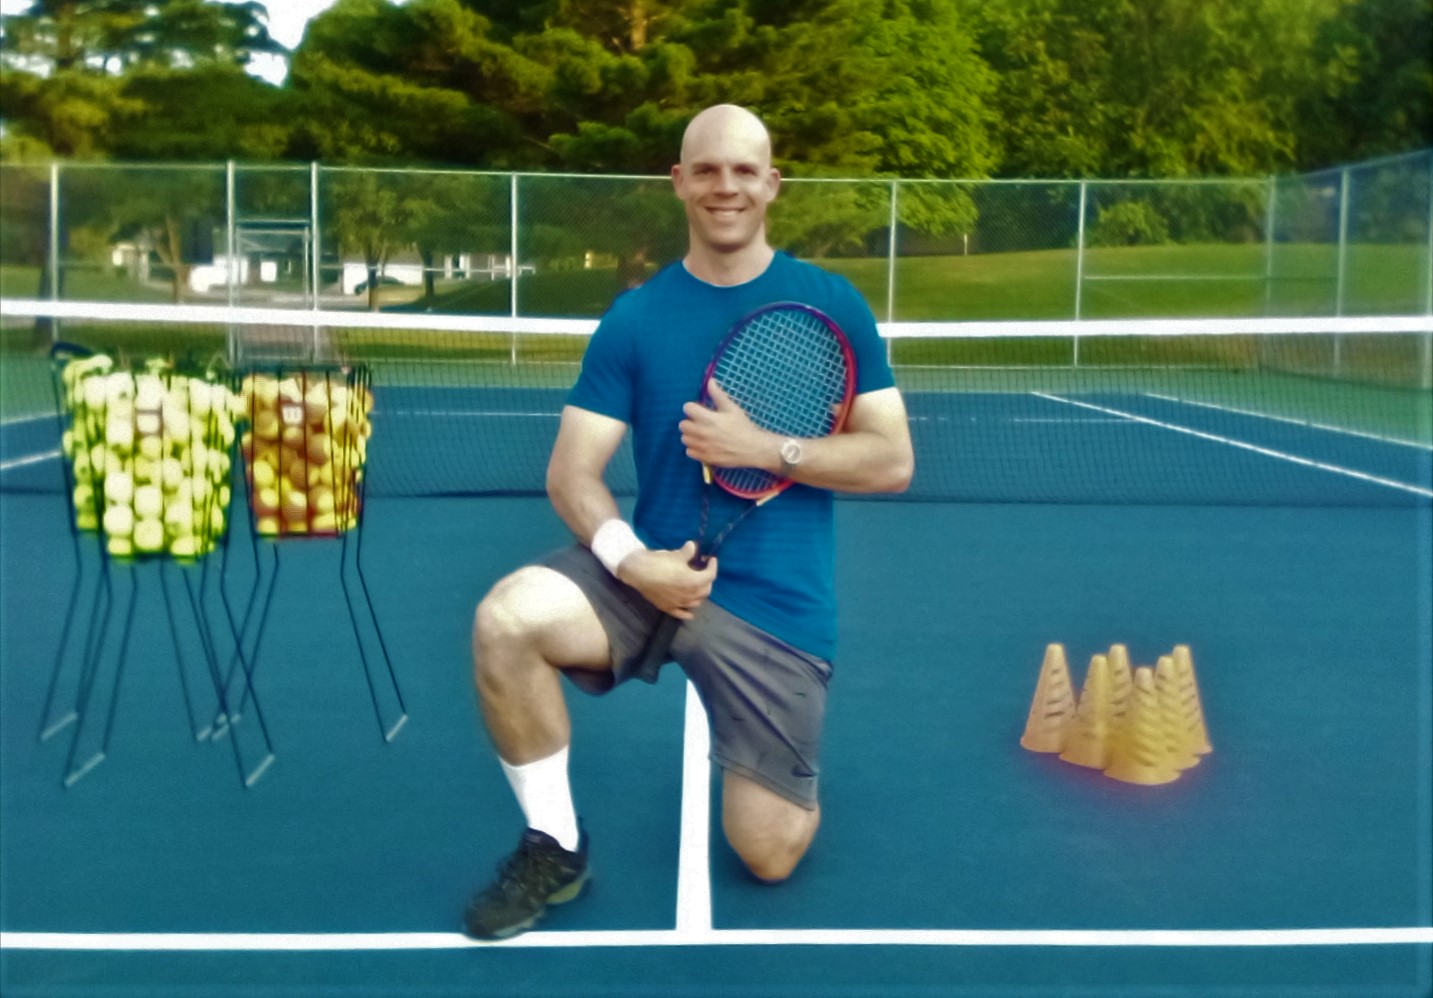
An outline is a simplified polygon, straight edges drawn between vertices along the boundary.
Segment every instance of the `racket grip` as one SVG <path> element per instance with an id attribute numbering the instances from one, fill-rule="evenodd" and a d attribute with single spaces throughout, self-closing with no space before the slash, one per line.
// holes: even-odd
<path id="1" fill-rule="evenodd" d="M 635 677 L 650 684 L 656 684 L 661 668 L 668 660 L 672 642 L 681 622 L 676 618 L 664 614 L 649 639 L 634 673 Z"/>

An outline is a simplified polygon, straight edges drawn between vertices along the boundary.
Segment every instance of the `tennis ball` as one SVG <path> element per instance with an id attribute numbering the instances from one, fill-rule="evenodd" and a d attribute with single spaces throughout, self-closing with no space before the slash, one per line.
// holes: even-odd
<path id="1" fill-rule="evenodd" d="M 177 441 L 188 441 L 191 437 L 204 435 L 202 422 L 195 424 L 191 419 L 189 412 L 181 406 L 166 403 L 162 410 L 162 425 L 164 434 L 172 440 Z"/>
<path id="2" fill-rule="evenodd" d="M 195 519 L 193 505 L 173 503 L 164 510 L 164 522 L 166 528 L 173 537 L 193 534 Z"/>
<path id="3" fill-rule="evenodd" d="M 261 375 L 254 378 L 252 389 L 254 402 L 259 409 L 274 409 L 277 405 L 279 398 L 279 385 L 277 379 L 270 375 Z"/>
<path id="4" fill-rule="evenodd" d="M 169 491 L 177 490 L 186 479 L 186 473 L 180 460 L 175 457 L 166 457 L 161 460 L 160 471 L 160 480 L 163 487 Z"/>
<path id="5" fill-rule="evenodd" d="M 98 527 L 98 517 L 92 505 L 87 505 L 76 509 L 76 528 L 82 531 L 95 531 Z"/>
<path id="6" fill-rule="evenodd" d="M 308 504 L 306 492 L 299 490 L 288 490 L 283 494 L 282 505 L 282 512 L 285 519 L 291 521 L 301 521 L 307 518 Z"/>
<path id="7" fill-rule="evenodd" d="M 273 466 L 266 461 L 254 461 L 251 466 L 251 478 L 255 488 L 271 488 L 276 484 L 277 474 Z"/>
<path id="8" fill-rule="evenodd" d="M 133 449 L 135 442 L 135 428 L 131 419 L 127 414 L 111 413 L 105 423 L 105 439 L 108 446 L 116 451 L 127 452 Z"/>
<path id="9" fill-rule="evenodd" d="M 310 507 L 316 516 L 333 514 L 335 507 L 334 494 L 331 488 L 324 486 L 318 486 L 311 488 L 308 498 Z"/>
<path id="10" fill-rule="evenodd" d="M 110 537 L 107 542 L 107 550 L 110 556 L 120 558 L 130 557 L 134 552 L 134 547 L 130 536 Z"/>
<path id="11" fill-rule="evenodd" d="M 169 539 L 168 549 L 170 554 L 178 558 L 192 558 L 197 557 L 200 551 L 200 544 L 197 538 L 191 533 L 174 535 Z"/>
<path id="12" fill-rule="evenodd" d="M 280 434 L 280 440 L 282 445 L 295 450 L 304 447 L 306 432 L 303 425 L 284 425 Z"/>
<path id="13" fill-rule="evenodd" d="M 226 504 L 222 505 L 216 505 L 209 510 L 208 525 L 210 536 L 222 536 L 225 530 L 226 524 L 225 508 Z"/>
<path id="14" fill-rule="evenodd" d="M 158 410 L 162 405 L 166 396 L 166 389 L 163 380 L 152 374 L 140 374 L 134 378 L 134 401 L 137 409 L 149 411 Z"/>
<path id="15" fill-rule="evenodd" d="M 316 513 L 311 520 L 310 526 L 313 533 L 336 533 L 338 529 L 337 517 L 330 511 L 329 513 Z"/>
<path id="16" fill-rule="evenodd" d="M 134 517 L 132 509 L 127 505 L 113 505 L 106 509 L 102 520 L 105 532 L 109 536 L 113 538 L 119 537 L 126 538 L 132 534 L 134 527 Z"/>
<path id="17" fill-rule="evenodd" d="M 253 420 L 253 434 L 262 441 L 277 441 L 280 435 L 281 427 L 278 414 L 273 409 L 262 409 L 255 413 Z"/>
<path id="18" fill-rule="evenodd" d="M 138 453 L 143 457 L 151 461 L 159 461 L 164 455 L 164 445 L 162 439 L 156 435 L 145 435 L 138 438 Z"/>
<path id="19" fill-rule="evenodd" d="M 331 460 L 333 448 L 331 439 L 328 434 L 316 431 L 309 438 L 307 446 L 307 456 L 310 463 L 316 465 L 325 465 Z"/>
<path id="20" fill-rule="evenodd" d="M 164 546 L 165 533 L 163 524 L 158 518 L 147 518 L 139 520 L 134 526 L 133 535 L 133 541 L 135 549 L 140 552 L 151 553 L 160 551 Z"/>
<path id="21" fill-rule="evenodd" d="M 280 499 L 278 490 L 271 488 L 256 489 L 253 495 L 253 504 L 255 513 L 258 518 L 263 519 L 276 516 L 279 508 Z"/>
<path id="22" fill-rule="evenodd" d="M 141 519 L 156 518 L 160 517 L 163 511 L 163 496 L 159 487 L 152 485 L 145 485 L 135 489 L 133 503 L 134 511 Z"/>
<path id="23" fill-rule="evenodd" d="M 304 404 L 306 421 L 311 424 L 321 424 L 328 413 L 330 404 L 330 395 L 329 384 L 325 379 L 315 382 L 309 386 L 304 394 Z"/>
<path id="24" fill-rule="evenodd" d="M 105 405 L 107 398 L 107 385 L 103 378 L 89 378 L 82 382 L 82 395 L 85 405 L 92 409 L 102 409 Z"/>
<path id="25" fill-rule="evenodd" d="M 160 468 L 159 463 L 141 456 L 135 459 L 132 473 L 136 485 L 143 484 L 151 484 L 157 480 Z"/>
<path id="26" fill-rule="evenodd" d="M 296 377 L 291 376 L 279 381 L 277 387 L 277 399 L 282 404 L 303 405 L 304 393 L 299 381 Z"/>
<path id="27" fill-rule="evenodd" d="M 285 477 L 287 483 L 290 488 L 301 493 L 308 488 L 308 471 L 306 462 L 297 457 L 287 465 Z"/>
<path id="28" fill-rule="evenodd" d="M 309 470 L 307 484 L 311 491 L 316 487 L 322 486 L 326 487 L 334 485 L 334 473 L 332 464 L 315 465 L 311 464 Z"/>
<path id="29" fill-rule="evenodd" d="M 116 471 L 106 475 L 104 479 L 104 493 L 107 500 L 110 504 L 128 506 L 133 500 L 135 488 L 133 474 L 128 471 Z"/>
<path id="30" fill-rule="evenodd" d="M 257 533 L 263 536 L 274 536 L 280 533 L 280 520 L 275 516 L 262 516 L 256 519 L 255 525 L 255 529 Z"/>
<path id="31" fill-rule="evenodd" d="M 112 406 L 119 402 L 127 400 L 132 401 L 134 397 L 135 389 L 133 376 L 126 372 L 113 372 L 104 377 L 104 400 L 105 404 Z"/>

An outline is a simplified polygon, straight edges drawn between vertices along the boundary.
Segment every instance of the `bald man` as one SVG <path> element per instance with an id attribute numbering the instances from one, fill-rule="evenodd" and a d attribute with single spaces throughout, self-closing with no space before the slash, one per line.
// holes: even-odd
<path id="1" fill-rule="evenodd" d="M 781 183 L 763 122 L 743 108 L 721 105 L 704 110 L 689 123 L 671 179 L 689 223 L 688 253 L 615 301 L 594 333 L 563 412 L 547 475 L 548 497 L 577 542 L 499 580 L 477 607 L 473 633 L 474 677 L 484 722 L 527 824 L 517 850 L 500 865 L 496 880 L 471 900 L 465 918 L 466 932 L 480 939 L 504 938 L 530 928 L 549 905 L 577 898 L 588 877 L 589 841 L 579 821 L 568 779 L 570 725 L 561 683 L 601 696 L 631 677 L 663 613 L 681 621 L 670 653 L 703 699 L 711 728 L 712 759 L 722 770 L 722 823 L 726 839 L 754 877 L 772 884 L 786 880 L 809 847 L 819 824 L 820 742 L 835 645 L 833 492 L 896 492 L 907 487 L 914 467 L 907 418 L 870 310 L 849 282 L 770 247 L 765 219 Z M 857 358 L 858 392 L 843 432 L 825 439 L 790 441 L 758 428 L 735 406 L 713 411 L 691 401 L 702 373 L 727 329 L 763 304 L 799 300 L 829 313 L 848 334 Z M 693 569 L 702 490 L 701 461 L 715 467 L 758 467 L 781 473 L 798 483 L 731 534 L 719 558 Z M 605 468 L 630 430 L 640 486 L 631 525 L 625 521 L 604 479 Z"/>

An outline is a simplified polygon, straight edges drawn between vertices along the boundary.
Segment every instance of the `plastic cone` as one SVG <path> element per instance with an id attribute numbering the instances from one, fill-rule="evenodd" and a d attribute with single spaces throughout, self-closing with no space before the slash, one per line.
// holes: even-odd
<path id="1" fill-rule="evenodd" d="M 1186 645 L 1175 645 L 1171 656 L 1173 661 L 1185 714 L 1184 722 L 1188 733 L 1190 747 L 1197 755 L 1210 754 L 1213 750 L 1209 739 L 1190 648 Z"/>
<path id="2" fill-rule="evenodd" d="M 1111 688 L 1108 658 L 1103 655 L 1096 655 L 1092 658 L 1078 702 L 1075 719 L 1067 735 L 1066 746 L 1058 758 L 1076 765 L 1102 770 L 1109 766 L 1112 735 Z"/>
<path id="3" fill-rule="evenodd" d="M 1063 645 L 1050 643 L 1047 648 L 1026 724 L 1020 743 L 1026 749 L 1037 752 L 1058 752 L 1062 750 L 1077 707 Z"/>
<path id="4" fill-rule="evenodd" d="M 1132 683 L 1130 660 L 1126 646 L 1122 644 L 1113 644 L 1110 649 L 1108 655 L 1111 683 L 1111 699 L 1112 723 L 1117 732 L 1125 720 L 1131 699 Z"/>
<path id="5" fill-rule="evenodd" d="M 1155 667 L 1155 684 L 1160 713 L 1160 720 L 1171 765 L 1180 770 L 1188 769 L 1199 764 L 1200 757 L 1193 749 L 1187 719 L 1187 711 L 1180 688 L 1173 658 L 1169 656 L 1160 656 Z"/>
<path id="6" fill-rule="evenodd" d="M 1134 669 L 1132 698 L 1123 733 L 1115 745 L 1110 766 L 1104 771 L 1106 775 L 1123 782 L 1145 785 L 1154 785 L 1172 782 L 1178 778 L 1180 772 L 1170 764 L 1161 720 L 1153 669 L 1146 666 Z"/>

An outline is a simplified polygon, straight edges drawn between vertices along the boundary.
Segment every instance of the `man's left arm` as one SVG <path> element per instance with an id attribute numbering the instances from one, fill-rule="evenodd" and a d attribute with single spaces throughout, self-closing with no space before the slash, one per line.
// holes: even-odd
<path id="1" fill-rule="evenodd" d="M 783 463 L 781 453 L 785 438 L 756 426 L 716 384 L 709 389 L 716 409 L 689 402 L 680 428 L 688 456 L 716 467 L 757 467 L 811 486 L 849 493 L 896 493 L 907 489 L 914 471 L 914 458 L 904 400 L 895 386 L 862 394 L 855 397 L 843 431 L 833 436 L 800 440 L 801 460 L 792 468 Z"/>

